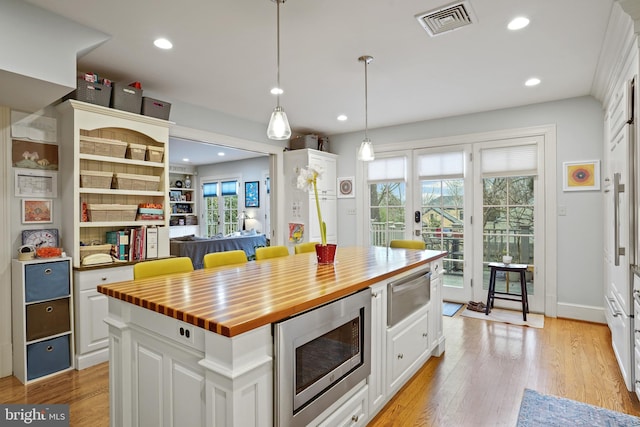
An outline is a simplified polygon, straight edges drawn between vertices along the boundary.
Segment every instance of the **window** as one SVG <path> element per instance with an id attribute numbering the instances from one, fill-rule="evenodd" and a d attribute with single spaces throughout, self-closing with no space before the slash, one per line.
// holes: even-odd
<path id="1" fill-rule="evenodd" d="M 378 159 L 368 163 L 369 202 L 370 222 L 370 245 L 375 246 L 388 246 L 389 241 L 393 239 L 404 239 L 406 206 L 407 201 L 406 192 L 406 161 L 404 157 Z"/>

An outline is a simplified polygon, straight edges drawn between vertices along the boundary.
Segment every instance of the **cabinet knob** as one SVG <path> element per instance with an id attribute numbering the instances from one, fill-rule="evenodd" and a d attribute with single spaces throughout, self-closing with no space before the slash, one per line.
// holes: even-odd
<path id="1" fill-rule="evenodd" d="M 401 353 L 397 355 L 398 360 L 399 359 L 403 359 L 403 354 Z"/>
<path id="2" fill-rule="evenodd" d="M 51 306 L 47 306 L 45 310 L 46 310 L 47 313 L 51 313 L 53 311 L 53 307 Z"/>
<path id="3" fill-rule="evenodd" d="M 106 281 L 107 279 L 107 277 L 102 277 L 101 279 L 102 281 Z"/>
<path id="4" fill-rule="evenodd" d="M 422 336 L 423 338 L 427 338 L 428 337 L 428 333 L 423 333 Z"/>
<path id="5" fill-rule="evenodd" d="M 359 419 L 359 415 L 353 415 L 351 419 L 354 423 L 357 423 Z"/>
<path id="6" fill-rule="evenodd" d="M 52 273 L 52 269 L 50 268 L 48 268 L 44 270 L 44 274 L 48 275 Z"/>
<path id="7" fill-rule="evenodd" d="M 53 351 L 54 349 L 54 347 L 50 345 L 46 347 L 46 351 L 49 352 Z"/>

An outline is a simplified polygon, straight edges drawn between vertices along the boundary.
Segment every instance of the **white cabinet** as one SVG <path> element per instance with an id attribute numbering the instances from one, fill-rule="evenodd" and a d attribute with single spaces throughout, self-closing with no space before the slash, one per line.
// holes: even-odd
<path id="1" fill-rule="evenodd" d="M 392 396 L 417 370 L 428 357 L 429 341 L 429 313 L 430 303 L 417 311 L 393 327 L 387 330 L 387 380 L 388 388 L 387 393 Z"/>
<path id="2" fill-rule="evenodd" d="M 80 370 L 107 361 L 109 357 L 108 338 L 108 328 L 104 320 L 108 314 L 108 296 L 97 292 L 97 286 L 122 281 L 133 280 L 133 269 L 131 265 L 109 268 L 89 268 L 74 271 L 74 281 L 77 285 L 74 290 L 74 304 L 76 316 L 75 335 L 75 353 L 76 369 Z"/>
<path id="3" fill-rule="evenodd" d="M 65 250 L 73 259 L 74 268 L 81 265 L 79 249 L 81 244 L 105 243 L 107 231 L 119 230 L 125 227 L 156 226 L 169 226 L 167 210 L 169 206 L 167 149 L 169 122 L 151 117 L 72 100 L 68 100 L 57 106 L 61 119 L 59 123 L 61 147 L 60 167 L 63 192 L 61 201 L 65 212 L 62 221 L 62 239 Z M 169 256 L 168 233 L 159 233 L 158 256 Z M 164 210 L 164 215 L 146 215 L 143 220 L 137 211 L 139 207 Z"/>
<path id="4" fill-rule="evenodd" d="M 203 359 L 201 354 L 171 343 L 165 339 L 156 339 L 149 334 L 132 331 L 132 353 L 131 378 L 133 389 L 138 391 L 138 396 L 144 396 L 144 400 L 138 407 L 138 420 L 144 420 L 141 424 L 152 426 L 204 426 L 206 417 L 205 408 L 205 370 L 197 363 Z"/>
<path id="5" fill-rule="evenodd" d="M 73 368 L 73 296 L 71 273 L 71 257 L 38 259 L 31 261 L 12 260 L 12 303 L 13 349 L 13 373 L 23 384 Z"/>
<path id="6" fill-rule="evenodd" d="M 336 178 L 337 156 L 333 154 L 310 149 L 288 151 L 284 153 L 286 222 L 290 224 L 302 224 L 304 228 L 304 235 L 301 241 L 321 241 L 320 229 L 315 198 L 313 191 L 305 192 L 297 189 L 297 179 L 300 169 L 309 166 L 319 168 L 322 172 L 317 181 L 318 195 L 322 218 L 327 228 L 327 243 L 337 243 L 337 217 Z M 288 234 L 284 241 L 289 241 Z"/>
<path id="7" fill-rule="evenodd" d="M 384 405 L 386 401 L 386 374 L 385 370 L 386 344 L 387 295 L 387 285 L 385 281 L 374 285 L 371 288 L 372 299 L 371 312 L 372 329 L 371 332 L 371 373 L 368 379 L 369 401 L 370 411 L 374 413 L 381 409 Z"/>

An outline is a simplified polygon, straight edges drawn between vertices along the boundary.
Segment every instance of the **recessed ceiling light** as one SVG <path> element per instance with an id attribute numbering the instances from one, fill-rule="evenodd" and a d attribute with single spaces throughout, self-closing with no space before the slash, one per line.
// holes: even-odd
<path id="1" fill-rule="evenodd" d="M 162 49 L 170 49 L 173 47 L 172 43 L 168 40 L 164 38 L 159 38 L 154 41 L 154 45 L 159 48 Z"/>
<path id="2" fill-rule="evenodd" d="M 270 90 L 271 94 L 275 95 L 279 95 L 283 94 L 283 90 L 281 88 L 275 87 Z"/>
<path id="3" fill-rule="evenodd" d="M 342 114 L 338 116 L 337 115 L 337 120 L 340 121 L 345 121 L 349 118 L 346 115 Z"/>
<path id="4" fill-rule="evenodd" d="M 225 156 L 225 153 L 223 152 L 218 152 L 217 155 L 220 156 Z"/>
<path id="5" fill-rule="evenodd" d="M 510 21 L 508 25 L 508 29 L 513 30 L 518 30 L 526 27 L 529 23 L 530 22 L 528 18 L 524 17 L 517 17 Z"/>
<path id="6" fill-rule="evenodd" d="M 183 158 L 182 161 L 187 162 L 191 161 L 190 160 L 189 158 Z"/>
<path id="7" fill-rule="evenodd" d="M 541 80 L 537 78 L 533 77 L 535 78 L 532 78 L 528 79 L 525 83 L 526 86 L 535 86 L 541 83 Z"/>

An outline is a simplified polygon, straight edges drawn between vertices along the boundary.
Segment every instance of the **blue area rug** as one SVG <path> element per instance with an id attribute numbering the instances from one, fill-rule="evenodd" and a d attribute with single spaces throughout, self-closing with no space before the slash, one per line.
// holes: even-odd
<path id="1" fill-rule="evenodd" d="M 457 313 L 459 311 L 462 306 L 462 304 L 447 302 L 443 302 L 443 315 L 451 317 Z"/>
<path id="2" fill-rule="evenodd" d="M 617 427 L 640 426 L 640 418 L 568 399 L 541 394 L 529 389 L 525 389 L 518 417 L 517 427 L 553 427 L 582 426 L 595 427 L 600 426 Z"/>

